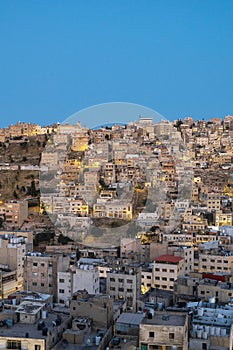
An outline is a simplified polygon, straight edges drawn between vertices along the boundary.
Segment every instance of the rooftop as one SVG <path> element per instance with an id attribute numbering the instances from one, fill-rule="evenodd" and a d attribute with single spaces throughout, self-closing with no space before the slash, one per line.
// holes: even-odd
<path id="1" fill-rule="evenodd" d="M 176 256 L 165 254 L 166 255 L 162 255 L 155 259 L 153 260 L 156 262 L 165 262 L 169 263 L 178 264 L 182 259 L 183 261 L 183 258 Z"/>
<path id="2" fill-rule="evenodd" d="M 6 326 L 0 328 L 0 340 L 2 336 L 3 337 L 10 337 L 21 338 L 25 336 L 27 332 L 29 337 L 29 338 L 36 339 L 46 339 L 47 337 L 46 335 L 42 335 L 42 331 L 40 328 L 38 331 L 38 324 L 42 321 L 44 321 L 45 325 L 45 326 L 48 330 L 49 331 L 54 329 L 56 322 L 58 318 L 58 314 L 61 318 L 62 323 L 67 320 L 70 316 L 59 313 L 53 311 L 47 312 L 47 316 L 46 319 L 42 320 L 43 319 L 38 320 L 35 324 L 31 324 L 29 323 L 27 324 L 18 322 L 14 324 L 10 327 Z M 9 313 L 9 318 L 13 318 L 13 314 Z"/>
<path id="3" fill-rule="evenodd" d="M 122 323 L 134 325 L 139 325 L 144 317 L 142 313 L 141 314 L 137 313 L 122 313 L 117 320 L 117 323 Z"/>
<path id="4" fill-rule="evenodd" d="M 158 313 L 160 312 L 156 312 L 154 316 L 150 319 L 151 318 L 143 318 L 141 324 L 152 325 L 163 326 L 161 325 L 168 326 L 184 326 L 185 324 L 186 319 L 186 315 L 167 314 L 163 313 L 165 312 Z"/>

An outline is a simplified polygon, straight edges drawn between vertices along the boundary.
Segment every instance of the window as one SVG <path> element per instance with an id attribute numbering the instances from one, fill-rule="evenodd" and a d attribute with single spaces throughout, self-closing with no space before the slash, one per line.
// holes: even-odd
<path id="1" fill-rule="evenodd" d="M 119 292 L 124 292 L 124 288 L 119 288 Z"/>
<path id="2" fill-rule="evenodd" d="M 155 268 L 155 271 L 160 271 L 160 269 L 159 268 Z"/>
<path id="3" fill-rule="evenodd" d="M 118 280 L 119 283 L 123 283 L 124 281 L 124 279 L 120 278 Z"/>
<path id="4" fill-rule="evenodd" d="M 34 350 L 41 350 L 41 345 L 35 345 L 34 348 Z"/>
<path id="5" fill-rule="evenodd" d="M 115 291 L 115 287 L 110 287 L 110 291 Z"/>
<path id="6" fill-rule="evenodd" d="M 37 262 L 33 262 L 33 266 L 37 266 L 38 265 Z"/>
<path id="7" fill-rule="evenodd" d="M 163 282 L 164 281 L 167 281 L 167 277 L 162 277 Z"/>
<path id="8" fill-rule="evenodd" d="M 170 281 L 174 281 L 174 278 L 170 278 Z"/>
<path id="9" fill-rule="evenodd" d="M 64 289 L 59 289 L 59 293 L 62 293 L 60 294 L 64 293 Z"/>
<path id="10" fill-rule="evenodd" d="M 149 331 L 149 336 L 150 338 L 154 338 L 154 332 L 153 331 Z"/>
<path id="11" fill-rule="evenodd" d="M 174 269 L 170 269 L 170 273 L 174 273 L 176 271 Z"/>
<path id="12" fill-rule="evenodd" d="M 41 287 L 44 287 L 44 283 L 41 283 Z"/>
<path id="13" fill-rule="evenodd" d="M 64 283 L 66 281 L 64 279 L 60 278 L 59 281 L 59 283 Z"/>
<path id="14" fill-rule="evenodd" d="M 128 293 L 132 293 L 133 290 L 130 288 L 128 288 L 127 291 Z"/>
<path id="15" fill-rule="evenodd" d="M 37 286 L 37 282 L 33 282 L 32 284 L 33 286 Z"/>
<path id="16" fill-rule="evenodd" d="M 129 279 L 127 279 L 127 283 L 133 283 L 133 280 Z"/>
<path id="17" fill-rule="evenodd" d="M 21 349 L 21 341 L 9 340 L 7 342 L 7 349 Z"/>
<path id="18" fill-rule="evenodd" d="M 167 269 L 163 268 L 162 271 L 163 272 L 167 272 Z"/>
<path id="19" fill-rule="evenodd" d="M 115 282 L 115 278 L 110 278 L 111 283 L 112 282 Z"/>
<path id="20" fill-rule="evenodd" d="M 174 339 L 174 333 L 169 333 L 169 339 L 172 340 Z"/>

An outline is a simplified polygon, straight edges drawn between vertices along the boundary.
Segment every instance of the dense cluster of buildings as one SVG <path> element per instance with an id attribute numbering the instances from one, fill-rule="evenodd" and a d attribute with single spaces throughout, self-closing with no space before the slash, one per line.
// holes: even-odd
<path id="1" fill-rule="evenodd" d="M 65 245 L 48 244 L 43 252 L 38 252 L 32 241 L 36 236 L 33 223 L 28 220 L 28 201 L 18 199 L 0 202 L 1 232 L 0 237 L 0 348 L 34 350 L 73 348 L 78 349 L 103 350 L 114 348 L 149 350 L 233 350 L 233 247 L 232 204 L 233 186 L 232 168 L 233 116 L 228 116 L 223 119 L 218 118 L 196 121 L 189 117 L 172 123 L 164 121 L 155 124 L 151 118 L 141 118 L 136 122 L 123 126 L 117 125 L 92 130 L 76 125 L 59 125 L 43 128 L 36 125 L 20 123 L 0 131 L 0 143 L 45 134 L 51 135 L 41 156 L 40 175 L 41 197 L 39 215 L 43 216 L 46 211 L 57 228 L 74 241 Z"/>

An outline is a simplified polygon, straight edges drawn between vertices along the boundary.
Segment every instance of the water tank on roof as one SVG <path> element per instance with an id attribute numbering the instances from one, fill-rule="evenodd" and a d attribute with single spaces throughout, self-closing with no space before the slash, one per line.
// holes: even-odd
<path id="1" fill-rule="evenodd" d="M 95 338 L 95 342 L 97 346 L 100 344 L 101 338 L 100 336 L 96 336 Z"/>
<path id="2" fill-rule="evenodd" d="M 221 328 L 220 332 L 221 336 L 226 336 L 226 328 Z"/>
<path id="3" fill-rule="evenodd" d="M 210 329 L 210 335 L 215 335 L 215 327 L 211 326 Z"/>
<path id="4" fill-rule="evenodd" d="M 215 304 L 216 299 L 214 298 L 216 297 L 210 297 L 209 300 L 210 305 L 211 304 Z"/>
<path id="5" fill-rule="evenodd" d="M 193 324 L 192 328 L 193 326 L 193 331 L 196 332 L 197 330 L 197 326 L 198 325 L 194 324 Z"/>
<path id="6" fill-rule="evenodd" d="M 42 313 L 42 319 L 46 319 L 47 315 L 47 311 L 45 310 L 43 310 Z"/>
<path id="7" fill-rule="evenodd" d="M 197 338 L 201 339 L 202 337 L 202 332 L 203 334 L 202 330 L 197 330 Z"/>
<path id="8" fill-rule="evenodd" d="M 159 311 L 162 311 L 163 309 L 163 303 L 159 302 L 158 303 L 158 307 Z"/>
<path id="9" fill-rule="evenodd" d="M 204 340 L 205 338 L 205 341 L 208 337 L 208 335 L 206 331 L 203 331 L 203 335 L 202 333 L 203 337 Z"/>

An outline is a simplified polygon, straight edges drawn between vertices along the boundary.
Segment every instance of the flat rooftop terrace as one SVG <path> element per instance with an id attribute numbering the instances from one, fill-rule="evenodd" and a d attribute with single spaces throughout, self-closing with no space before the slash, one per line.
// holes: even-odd
<path id="1" fill-rule="evenodd" d="M 186 318 L 186 316 L 184 315 L 167 314 L 163 313 L 159 313 L 155 312 L 157 313 L 150 319 L 151 318 L 144 318 L 141 323 L 142 324 L 155 325 L 162 326 L 160 325 L 169 326 L 184 326 Z"/>

